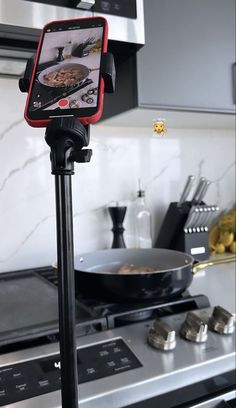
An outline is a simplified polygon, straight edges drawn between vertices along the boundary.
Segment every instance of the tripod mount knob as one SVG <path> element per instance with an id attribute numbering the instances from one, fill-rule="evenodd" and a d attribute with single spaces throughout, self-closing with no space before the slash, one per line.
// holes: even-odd
<path id="1" fill-rule="evenodd" d="M 52 174 L 74 174 L 74 161 L 81 162 L 85 162 L 90 160 L 92 152 L 88 149 L 81 150 L 86 146 L 88 146 L 90 137 L 88 130 L 80 121 L 78 117 L 69 117 L 61 118 L 59 117 L 52 120 L 47 127 L 45 135 L 45 139 L 47 143 L 51 148 L 51 154 Z"/>

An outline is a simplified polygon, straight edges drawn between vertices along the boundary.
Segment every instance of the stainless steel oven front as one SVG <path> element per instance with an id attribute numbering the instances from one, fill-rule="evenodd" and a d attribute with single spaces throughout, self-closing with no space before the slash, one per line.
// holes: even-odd
<path id="1" fill-rule="evenodd" d="M 7 40 L 18 39 L 29 42 L 38 39 L 39 32 L 46 23 L 50 21 L 103 15 L 107 20 L 109 27 L 109 40 L 141 45 L 145 44 L 143 0 L 102 0 L 95 0 L 93 8 L 91 9 L 82 8 L 86 1 L 72 0 L 66 1 L 48 0 L 40 1 L 12 0 L 10 1 L 0 0 L 0 36 L 2 44 L 6 44 Z M 76 5 L 80 6 L 77 9 Z"/>
<path id="2" fill-rule="evenodd" d="M 78 338 L 79 408 L 154 408 L 192 407 L 205 408 L 234 407 L 236 395 L 235 390 L 235 333 L 231 325 L 231 333 L 222 334 L 209 330 L 206 338 L 199 341 L 185 339 L 181 334 L 181 328 L 185 323 L 189 312 L 162 317 L 155 325 L 156 320 L 148 320 L 84 336 Z M 53 343 L 0 355 L 0 406 L 6 406 L 10 408 L 57 408 L 61 407 L 60 388 L 60 360 L 58 343 Z M 148 340 L 148 335 L 154 326 L 160 328 L 155 348 Z M 195 313 L 203 320 L 212 314 L 212 308 L 203 308 Z M 174 339 L 173 347 L 162 347 Z M 196 329 L 195 323 L 192 328 Z"/>

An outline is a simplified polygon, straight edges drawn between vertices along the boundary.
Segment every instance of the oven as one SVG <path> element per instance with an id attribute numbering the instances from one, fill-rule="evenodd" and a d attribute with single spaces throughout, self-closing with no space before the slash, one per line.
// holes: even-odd
<path id="1" fill-rule="evenodd" d="M 35 1 L 29 0 L 12 0 L 8 2 L 1 1 L 0 14 L 0 58 L 13 58 L 19 60 L 30 58 L 35 51 L 42 27 L 50 21 L 88 17 L 98 16 L 102 16 L 107 19 L 109 28 L 109 46 L 114 55 L 118 55 L 128 53 L 128 54 L 145 44 L 144 15 L 143 0 L 82 0 L 39 0 Z"/>
<path id="2" fill-rule="evenodd" d="M 79 293 L 76 298 L 76 318 L 77 354 L 79 385 L 79 408 L 103 408 L 202 407 L 206 408 L 221 407 L 235 407 L 235 324 L 233 316 L 220 306 L 210 305 L 208 298 L 200 294 L 191 297 L 188 290 L 177 298 L 171 300 L 158 302 L 117 304 L 89 298 Z M 58 336 L 57 305 L 57 273 L 53 268 L 48 267 L 0 274 L 0 295 L 0 407 L 17 408 L 57 408 L 61 407 L 60 382 L 60 362 Z M 14 290 L 15 297 L 11 296 Z"/>

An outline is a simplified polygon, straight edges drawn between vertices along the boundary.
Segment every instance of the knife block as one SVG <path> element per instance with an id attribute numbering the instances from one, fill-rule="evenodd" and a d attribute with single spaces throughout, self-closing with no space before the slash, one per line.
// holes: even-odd
<path id="1" fill-rule="evenodd" d="M 179 236 L 179 238 L 176 243 L 176 250 L 183 251 L 188 254 L 192 256 L 197 260 L 205 260 L 209 258 L 208 232 L 201 232 L 185 233 L 183 230 L 182 232 Z"/>
<path id="2" fill-rule="evenodd" d="M 154 248 L 162 248 L 175 250 L 179 251 L 184 252 L 192 256 L 197 260 L 204 260 L 209 257 L 208 236 L 208 232 L 198 232 L 186 233 L 184 230 L 184 226 L 189 214 L 191 207 L 192 202 L 184 202 L 179 208 L 177 202 L 171 202 L 165 215 L 159 234 L 155 243 Z"/>

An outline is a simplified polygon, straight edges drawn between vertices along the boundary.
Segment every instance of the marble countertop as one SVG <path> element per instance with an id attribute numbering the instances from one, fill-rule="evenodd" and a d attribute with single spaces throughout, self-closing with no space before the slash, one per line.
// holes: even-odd
<path id="1" fill-rule="evenodd" d="M 236 313 L 236 266 L 235 262 L 211 266 L 195 274 L 191 286 L 189 287 L 189 291 L 191 295 L 203 294 L 207 296 L 210 302 L 211 306 L 215 306 L 219 305 L 223 307 L 235 315 Z"/>

